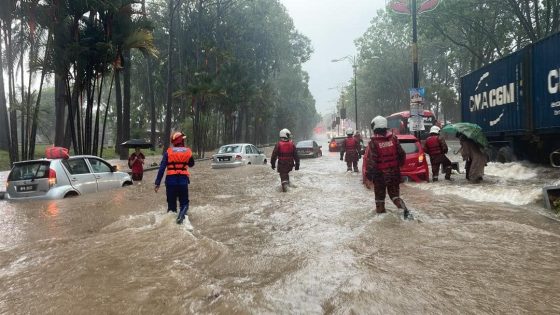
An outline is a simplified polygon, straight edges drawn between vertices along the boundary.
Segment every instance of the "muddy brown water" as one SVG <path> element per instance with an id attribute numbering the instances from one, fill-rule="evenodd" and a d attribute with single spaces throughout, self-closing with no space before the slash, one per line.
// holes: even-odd
<path id="1" fill-rule="evenodd" d="M 291 173 L 294 186 L 286 193 L 280 192 L 278 175 L 267 166 L 253 166 L 224 170 L 211 170 L 209 161 L 199 162 L 192 170 L 190 221 L 192 229 L 187 225 L 178 226 L 173 215 L 167 213 L 163 188 L 157 195 L 153 190 L 154 172 L 147 172 L 143 183 L 117 190 L 65 200 L 15 203 L 0 200 L 0 314 L 178 314 L 201 313 L 234 314 L 288 314 L 355 313 L 359 314 L 452 313 L 560 313 L 560 222 L 556 216 L 542 207 L 538 190 L 542 185 L 554 183 L 559 177 L 553 170 L 516 163 L 488 166 L 486 184 L 470 185 L 458 174 L 454 182 L 402 184 L 402 195 L 417 219 L 405 222 L 395 207 L 387 203 L 389 214 L 374 215 L 373 193 L 362 186 L 359 176 L 347 173 L 337 154 L 325 152 L 323 158 L 302 160 L 301 171 Z"/>

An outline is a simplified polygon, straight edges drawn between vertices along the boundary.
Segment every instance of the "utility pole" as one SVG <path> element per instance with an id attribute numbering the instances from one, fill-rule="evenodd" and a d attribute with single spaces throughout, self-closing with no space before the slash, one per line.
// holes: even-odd
<path id="1" fill-rule="evenodd" d="M 416 0 L 410 0 L 411 7 L 412 25 L 412 32 L 413 30 L 412 39 L 412 50 L 413 72 L 413 88 L 419 88 L 419 80 L 418 61 L 418 57 L 417 34 L 417 4 Z"/>

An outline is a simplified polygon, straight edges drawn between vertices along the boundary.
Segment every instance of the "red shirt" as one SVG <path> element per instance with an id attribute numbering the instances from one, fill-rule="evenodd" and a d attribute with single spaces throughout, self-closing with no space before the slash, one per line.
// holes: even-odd
<path id="1" fill-rule="evenodd" d="M 132 153 L 128 160 L 128 164 L 132 171 L 132 173 L 143 173 L 143 164 L 141 160 L 145 160 L 145 156 L 141 153 L 140 153 L 137 155 L 135 151 L 134 153 Z M 135 157 L 137 157 L 138 155 L 138 159 L 133 163 Z"/>

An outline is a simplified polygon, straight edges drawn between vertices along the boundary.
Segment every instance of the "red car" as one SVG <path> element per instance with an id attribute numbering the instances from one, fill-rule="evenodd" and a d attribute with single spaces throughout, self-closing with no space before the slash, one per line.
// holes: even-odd
<path id="1" fill-rule="evenodd" d="M 429 182 L 429 171 L 425 153 L 419 140 L 413 135 L 397 135 L 400 144 L 406 154 L 406 159 L 404 164 L 400 169 L 403 181 L 409 179 L 418 182 L 424 181 Z M 366 165 L 365 161 L 367 161 L 369 150 L 369 145 L 364 155 L 362 169 L 364 184 L 367 180 L 366 173 Z"/>
<path id="2" fill-rule="evenodd" d="M 340 137 L 334 137 L 330 140 L 329 145 L 329 152 L 339 152 L 341 151 L 341 147 L 343 142 L 346 137 L 342 137 L 344 136 Z"/>

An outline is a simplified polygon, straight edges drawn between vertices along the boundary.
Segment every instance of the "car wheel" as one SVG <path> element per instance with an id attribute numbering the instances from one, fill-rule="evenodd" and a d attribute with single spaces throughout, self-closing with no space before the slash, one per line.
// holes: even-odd
<path id="1" fill-rule="evenodd" d="M 123 187 L 129 186 L 133 184 L 132 182 L 128 181 L 127 181 L 123 183 L 122 186 Z"/>
<path id="2" fill-rule="evenodd" d="M 267 159 L 264 159 L 263 161 L 263 165 L 266 165 L 267 163 Z"/>
<path id="3" fill-rule="evenodd" d="M 64 196 L 63 198 L 68 198 L 80 196 L 79 195 L 78 193 L 74 191 L 69 191 L 71 192 L 67 192 Z"/>

